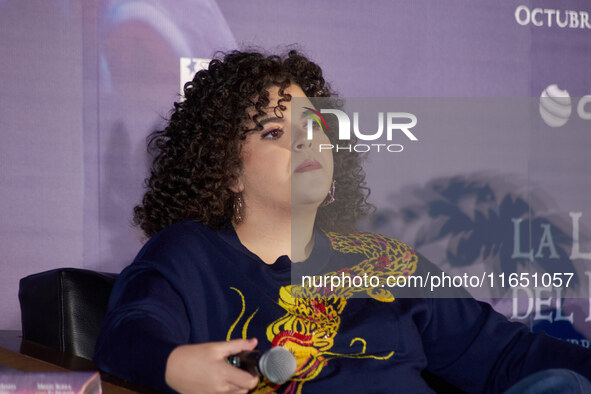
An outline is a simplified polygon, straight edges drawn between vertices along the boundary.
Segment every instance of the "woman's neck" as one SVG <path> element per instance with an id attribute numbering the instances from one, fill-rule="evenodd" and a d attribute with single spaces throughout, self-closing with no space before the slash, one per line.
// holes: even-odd
<path id="1" fill-rule="evenodd" d="M 245 212 L 245 220 L 240 224 L 234 226 L 238 237 L 243 245 L 258 256 L 267 264 L 273 264 L 280 256 L 285 255 L 295 262 L 304 261 L 310 254 L 313 248 L 313 231 L 316 209 L 296 214 L 273 215 L 268 212 Z"/>

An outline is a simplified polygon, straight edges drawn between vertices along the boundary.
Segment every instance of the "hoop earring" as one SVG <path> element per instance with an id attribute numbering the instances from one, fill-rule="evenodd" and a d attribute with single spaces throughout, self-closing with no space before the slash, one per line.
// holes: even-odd
<path id="1" fill-rule="evenodd" d="M 241 194 L 237 194 L 235 200 L 234 198 L 233 207 L 233 214 L 232 221 L 237 225 L 241 224 L 243 221 L 242 211 L 244 205 L 241 196 Z"/>
<path id="2" fill-rule="evenodd" d="M 336 182 L 337 181 L 333 180 L 332 183 L 331 187 L 328 192 L 328 195 L 320 206 L 323 207 L 327 206 L 335 202 L 336 200 L 335 196 Z"/>

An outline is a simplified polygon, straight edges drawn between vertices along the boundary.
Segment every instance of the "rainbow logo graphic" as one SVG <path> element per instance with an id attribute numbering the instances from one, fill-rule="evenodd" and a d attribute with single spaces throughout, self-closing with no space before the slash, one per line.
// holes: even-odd
<path id="1" fill-rule="evenodd" d="M 310 116 L 319 126 L 322 129 L 326 132 L 328 128 L 325 120 L 323 116 L 317 111 L 312 108 L 306 107 L 302 107 L 307 110 L 307 112 Z M 312 139 L 311 132 L 310 128 L 309 127 L 308 134 L 308 139 Z M 323 127 L 322 125 L 324 125 L 324 129 Z"/>

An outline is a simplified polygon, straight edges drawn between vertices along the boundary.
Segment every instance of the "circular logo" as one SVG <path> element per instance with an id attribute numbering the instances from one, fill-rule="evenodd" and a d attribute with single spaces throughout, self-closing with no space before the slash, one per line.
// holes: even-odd
<path id="1" fill-rule="evenodd" d="M 546 124 L 551 127 L 560 127 L 567 123 L 572 111 L 571 100 L 568 90 L 560 90 L 556 84 L 553 84 L 544 89 L 541 95 L 539 109 L 541 117 Z"/>

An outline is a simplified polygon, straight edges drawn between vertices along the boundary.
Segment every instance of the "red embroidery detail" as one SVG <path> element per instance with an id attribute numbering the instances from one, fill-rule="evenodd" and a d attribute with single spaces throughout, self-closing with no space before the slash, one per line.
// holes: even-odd
<path id="1" fill-rule="evenodd" d="M 312 346 L 312 334 L 305 335 L 291 330 L 285 330 L 287 331 L 282 331 L 273 338 L 272 346 L 280 346 L 287 342 L 293 342 L 303 346 Z"/>
<path id="2" fill-rule="evenodd" d="M 323 287 L 322 289 L 322 293 L 325 297 L 330 295 L 335 291 L 331 291 L 329 287 Z"/>
<path id="3" fill-rule="evenodd" d="M 319 313 L 325 314 L 326 312 L 326 306 L 322 303 L 315 300 L 313 300 L 312 303 L 315 313 L 321 312 Z"/>
<path id="4" fill-rule="evenodd" d="M 385 268 L 389 267 L 391 263 L 391 261 L 388 257 L 384 256 L 380 256 L 382 257 L 379 257 L 375 264 L 374 264 L 377 270 L 377 271 L 381 271 Z"/>

